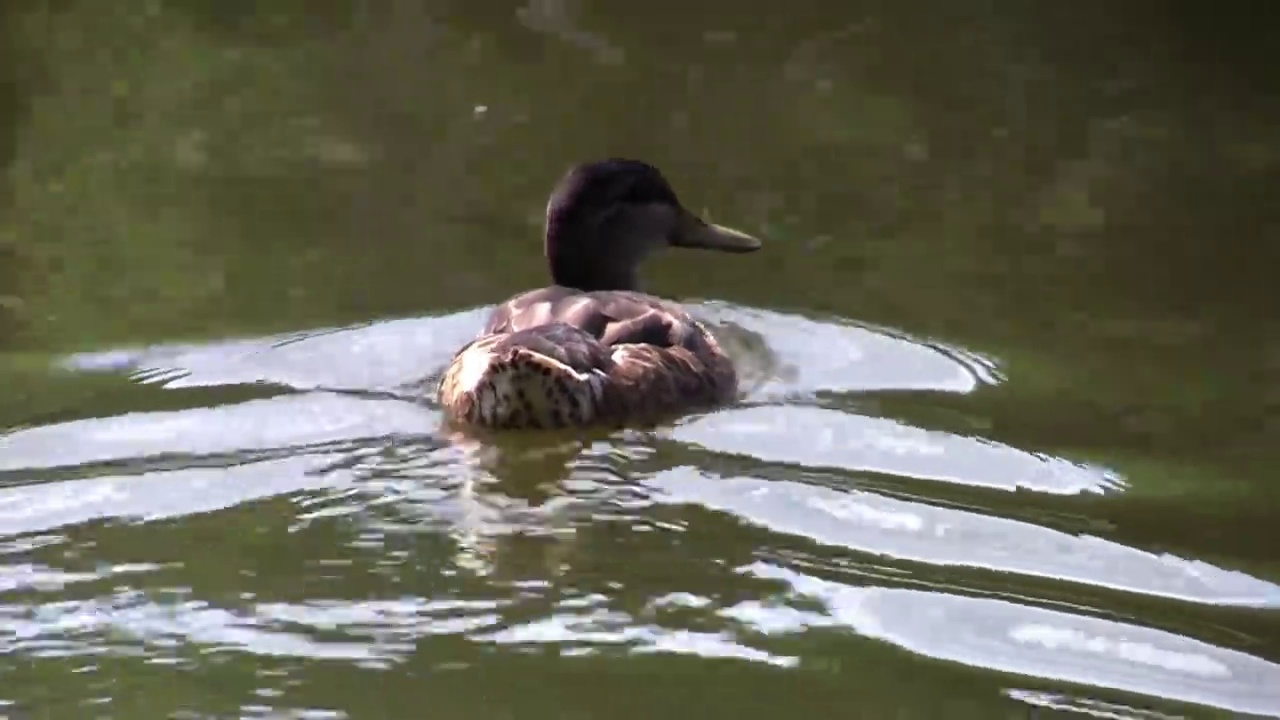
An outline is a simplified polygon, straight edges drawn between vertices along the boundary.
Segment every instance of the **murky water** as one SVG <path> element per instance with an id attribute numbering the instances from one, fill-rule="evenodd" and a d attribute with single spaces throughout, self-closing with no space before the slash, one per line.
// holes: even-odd
<path id="1" fill-rule="evenodd" d="M 57 13 L 35 3 L 9 13 L 25 39 L 15 52 L 39 71 L 20 77 L 6 225 L 21 272 L 0 275 L 0 381 L 0 619 L 0 713 L 17 717 L 735 717 L 1280 717 L 1280 580 L 1275 483 L 1280 346 L 1266 242 L 1227 249 L 1231 227 L 1260 240 L 1276 228 L 1247 188 L 1280 172 L 1280 137 L 1259 116 L 1266 98 L 1187 70 L 1160 20 L 1089 9 L 1073 24 L 996 5 L 951 16 L 814 2 L 784 18 L 652 7 L 634 17 L 538 1 L 494 10 L 354 5 L 330 15 L 139 4 L 133 15 L 75 3 Z M 426 387 L 498 299 L 541 280 L 536 227 L 547 187 L 567 162 L 608 152 L 643 155 L 668 168 L 692 204 L 771 240 L 759 255 L 722 261 L 699 254 L 659 259 L 650 272 L 655 290 L 683 299 L 720 334 L 742 371 L 743 397 L 734 405 L 651 430 L 475 441 L 444 433 Z M 1222 101 L 1209 109 L 1182 101 L 1207 93 Z"/>

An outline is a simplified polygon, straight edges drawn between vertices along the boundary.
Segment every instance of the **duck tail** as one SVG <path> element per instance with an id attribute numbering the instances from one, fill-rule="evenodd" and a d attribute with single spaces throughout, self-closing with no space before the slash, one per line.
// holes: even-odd
<path id="1" fill-rule="evenodd" d="M 439 386 L 439 398 L 449 419 L 468 425 L 490 428 L 559 428 L 585 425 L 595 421 L 600 413 L 604 394 L 605 373 L 594 367 L 575 368 L 565 362 L 539 350 L 539 344 L 521 336 L 531 331 L 520 333 L 491 335 L 477 339 L 460 350 L 446 369 Z"/>

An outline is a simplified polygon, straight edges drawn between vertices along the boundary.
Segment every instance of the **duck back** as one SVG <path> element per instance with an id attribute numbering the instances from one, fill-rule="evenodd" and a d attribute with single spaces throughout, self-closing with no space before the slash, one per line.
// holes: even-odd
<path id="1" fill-rule="evenodd" d="M 456 422 L 493 428 L 556 428 L 640 419 L 728 400 L 736 390 L 736 374 L 713 337 L 678 305 L 643 293 L 626 291 L 578 292 L 567 288 L 553 287 L 522 294 L 496 308 L 479 337 L 458 351 L 443 375 L 438 392 L 448 417 Z"/>

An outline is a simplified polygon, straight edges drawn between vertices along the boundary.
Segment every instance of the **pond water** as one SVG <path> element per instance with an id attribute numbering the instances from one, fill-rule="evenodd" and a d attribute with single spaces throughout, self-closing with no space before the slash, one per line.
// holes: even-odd
<path id="1" fill-rule="evenodd" d="M 1280 717 L 1280 502 L 1280 304 L 1271 286 L 1280 217 L 1263 189 L 1280 178 L 1276 101 L 1247 52 L 1250 22 L 1227 17 L 1188 40 L 1198 20 L 1148 8 L 1055 10 L 992 2 L 941 15 L 922 6 L 804 2 L 782 15 L 661 2 L 609 12 L 577 2 L 281 5 L 21 2 L 6 10 L 13 95 L 0 108 L 14 128 L 0 227 L 0 499 L 0 715 L 67 718 L 678 717 Z M 689 205 L 766 238 L 762 252 L 736 258 L 672 251 L 649 266 L 650 290 L 681 299 L 719 335 L 740 368 L 743 396 L 730 406 L 650 429 L 473 439 L 442 430 L 431 382 L 498 299 L 545 281 L 538 235 L 546 192 L 569 163 L 608 154 L 641 156 L 664 168 Z"/>

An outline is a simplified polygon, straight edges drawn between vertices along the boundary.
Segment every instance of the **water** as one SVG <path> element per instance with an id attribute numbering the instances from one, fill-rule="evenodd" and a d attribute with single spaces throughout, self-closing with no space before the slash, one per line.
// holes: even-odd
<path id="1" fill-rule="evenodd" d="M 1280 566 L 1274 561 L 1280 337 L 1271 282 L 1276 218 L 1262 191 L 1280 170 L 1271 90 L 1246 53 L 1249 23 L 1221 16 L 1191 43 L 1178 32 L 1191 18 L 1094 7 L 1062 16 L 993 2 L 943 16 L 917 9 L 810 2 L 784 16 L 657 3 L 620 15 L 574 3 L 337 5 L 323 12 L 204 3 L 48 6 L 31 2 L 5 10 L 16 93 L 0 110 L 15 125 L 0 240 L 0 381 L 0 649 L 0 713 L 18 717 L 686 717 L 1280 717 Z M 666 169 L 689 204 L 767 239 L 758 255 L 667 254 L 648 269 L 652 290 L 682 299 L 719 334 L 743 374 L 740 402 L 654 429 L 478 441 L 442 431 L 430 381 L 498 299 L 544 280 L 536 234 L 546 191 L 567 163 L 612 152 L 644 156 Z M 1228 56 L 1230 70 L 1195 61 Z"/>

